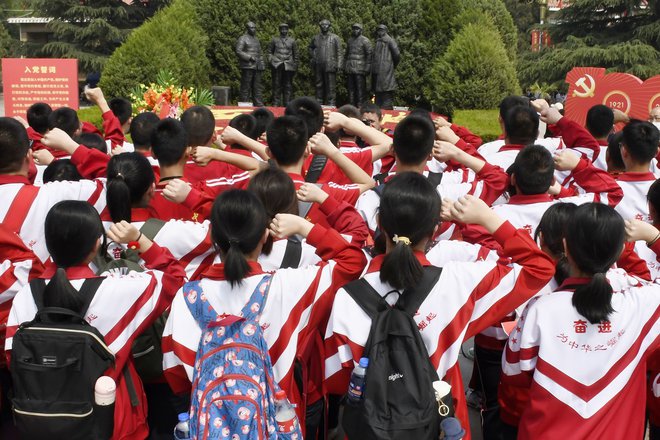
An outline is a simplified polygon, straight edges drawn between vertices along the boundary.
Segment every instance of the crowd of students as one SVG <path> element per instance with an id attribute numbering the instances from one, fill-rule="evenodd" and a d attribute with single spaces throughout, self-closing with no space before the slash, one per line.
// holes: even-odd
<path id="1" fill-rule="evenodd" d="M 501 138 L 485 144 L 468 129 L 416 108 L 391 131 L 382 129 L 380 108 L 368 103 L 361 110 L 348 105 L 326 113 L 313 98 L 296 98 L 277 119 L 264 107 L 236 117 L 218 136 L 211 110 L 193 105 L 178 119 L 159 119 L 153 112 L 131 116 L 131 103 L 119 97 L 108 102 L 99 88 L 88 90 L 88 98 L 102 110 L 103 130 L 79 121 L 75 110 L 34 103 L 26 119 L 0 117 L 0 329 L 7 360 L 11 358 L 12 341 L 21 323 L 32 320 L 38 311 L 29 280 L 45 279 L 44 305 L 83 312 L 86 321 L 97 328 L 116 358 L 108 374 L 117 384 L 113 439 L 171 438 L 178 413 L 188 411 L 198 418 L 194 378 L 197 352 L 208 331 L 193 312 L 201 301 L 222 315 L 239 315 L 269 275 L 266 302 L 255 307 L 276 381 L 295 405 L 305 439 L 322 438 L 337 431 L 337 412 L 353 371 L 368 342 L 372 318 L 343 286 L 360 278 L 391 305 L 422 281 L 425 266 L 443 268 L 413 317 L 436 373 L 451 385 L 455 414 L 470 437 L 465 394 L 458 363 L 463 342 L 474 337 L 474 367 L 469 400 L 481 409 L 484 439 L 605 438 L 643 438 L 647 426 L 653 438 L 660 438 L 660 359 L 658 353 L 660 289 L 660 187 L 658 122 L 632 120 L 602 105 L 591 108 L 584 128 L 544 102 L 511 95 L 500 104 Z M 131 344 L 167 311 L 162 337 L 162 377 L 139 375 Z M 138 254 L 136 270 L 107 270 L 108 261 L 122 258 L 128 249 Z M 84 279 L 104 277 L 87 310 L 80 292 Z M 8 413 L 11 385 L 6 364 L 0 366 L 4 413 Z"/>

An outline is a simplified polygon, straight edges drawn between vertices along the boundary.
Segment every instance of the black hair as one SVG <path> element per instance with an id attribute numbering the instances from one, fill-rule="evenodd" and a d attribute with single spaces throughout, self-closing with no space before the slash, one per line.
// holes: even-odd
<path id="1" fill-rule="evenodd" d="M 203 106 L 196 105 L 185 110 L 181 116 L 181 122 L 187 133 L 188 138 L 187 143 L 188 146 L 206 146 L 212 138 L 215 131 L 215 119 L 211 110 Z"/>
<path id="2" fill-rule="evenodd" d="M 431 112 L 428 110 L 422 107 L 416 107 L 411 110 L 407 116 L 416 116 L 425 118 L 432 122 L 433 122 L 433 118 Z"/>
<path id="3" fill-rule="evenodd" d="M 26 158 L 30 145 L 29 139 L 26 130 L 20 122 L 12 118 L 6 117 L 0 117 L 0 174 L 14 172 L 20 169 Z"/>
<path id="4" fill-rule="evenodd" d="M 573 203 L 555 203 L 545 211 L 538 225 L 534 235 L 535 241 L 539 241 L 540 234 L 542 234 L 543 244 L 550 252 L 552 257 L 556 260 L 556 269 L 554 278 L 559 285 L 570 276 L 570 267 L 564 249 L 563 241 L 566 237 L 567 226 L 570 218 L 574 213 L 578 206 Z"/>
<path id="5" fill-rule="evenodd" d="M 183 157 L 188 146 L 188 137 L 187 132 L 182 122 L 171 118 L 167 118 L 160 121 L 154 128 L 151 137 L 152 152 L 158 161 L 160 166 L 169 166 L 177 164 Z"/>
<path id="6" fill-rule="evenodd" d="M 340 135 L 342 131 L 343 130 L 337 130 L 339 131 L 329 132 L 325 132 L 325 135 L 328 137 L 332 144 L 339 148 L 340 144 L 341 137 Z"/>
<path id="7" fill-rule="evenodd" d="M 551 153 L 544 147 L 540 145 L 529 145 L 521 150 L 516 157 L 510 171 L 515 177 L 515 183 L 521 193 L 527 195 L 542 194 L 547 192 L 552 183 L 554 175 L 554 162 Z"/>
<path id="8" fill-rule="evenodd" d="M 404 165 L 417 165 L 427 161 L 432 151 L 435 138 L 435 130 L 432 121 L 426 117 L 413 115 L 408 115 L 402 121 L 398 123 L 394 131 L 393 142 L 393 147 L 397 160 Z"/>
<path id="9" fill-rule="evenodd" d="M 246 136 L 252 139 L 258 139 L 257 130 L 257 121 L 255 117 L 251 114 L 239 114 L 233 118 L 228 125 L 236 129 Z"/>
<path id="10" fill-rule="evenodd" d="M 68 159 L 60 159 L 52 162 L 46 167 L 43 173 L 43 182 L 47 183 L 55 181 L 80 181 L 82 178 L 75 165 Z"/>
<path id="11" fill-rule="evenodd" d="M 269 127 L 267 131 L 267 143 L 273 157 L 280 166 L 285 165 L 292 165 L 298 162 L 303 156 L 308 140 L 307 127 L 304 121 L 298 117 L 294 116 L 283 116 L 275 119 Z"/>
<path id="12" fill-rule="evenodd" d="M 504 119 L 504 128 L 508 142 L 511 144 L 528 145 L 533 143 L 536 139 L 538 134 L 539 120 L 538 114 L 531 107 L 516 106 L 508 111 Z"/>
<path id="13" fill-rule="evenodd" d="M 44 134 L 48 131 L 49 127 L 49 123 L 48 118 L 53 109 L 47 104 L 42 102 L 38 102 L 30 106 L 27 111 L 27 121 L 30 127 L 40 134 Z"/>
<path id="14" fill-rule="evenodd" d="M 566 235 L 567 250 L 570 257 L 579 270 L 591 276 L 590 282 L 575 289 L 572 299 L 572 303 L 576 310 L 591 323 L 595 324 L 608 319 L 609 315 L 614 312 L 611 302 L 613 291 L 605 275 L 608 270 L 619 258 L 625 241 L 624 222 L 622 218 L 613 208 L 601 203 L 587 203 L 578 207 L 569 219 Z"/>
<path id="15" fill-rule="evenodd" d="M 155 180 L 154 172 L 147 158 L 137 152 L 131 152 L 114 155 L 108 163 L 107 170 L 106 197 L 107 207 L 112 221 L 116 223 L 124 220 L 131 223 L 131 208 L 141 202 L 145 194 L 151 187 Z"/>
<path id="16" fill-rule="evenodd" d="M 98 150 L 106 154 L 108 153 L 108 148 L 105 140 L 99 134 L 95 133 L 82 133 L 76 137 L 76 141 L 86 147 Z"/>
<path id="17" fill-rule="evenodd" d="M 113 113 L 118 119 L 121 125 L 123 125 L 131 118 L 132 114 L 132 105 L 131 101 L 125 98 L 121 97 L 111 99 L 108 103 L 109 107 Z"/>
<path id="18" fill-rule="evenodd" d="M 73 137 L 76 132 L 80 129 L 80 122 L 76 111 L 67 107 L 61 107 L 51 112 L 48 118 L 49 129 L 58 128 L 62 130 L 70 136 Z"/>
<path id="19" fill-rule="evenodd" d="M 400 290 L 414 286 L 419 282 L 423 274 L 423 269 L 413 252 L 413 247 L 425 239 L 429 239 L 440 220 L 441 199 L 435 187 L 423 176 L 417 173 L 405 172 L 397 175 L 385 185 L 380 201 L 379 216 L 379 225 L 382 232 L 387 236 L 386 240 L 393 240 L 394 235 L 410 239 L 410 245 L 406 245 L 400 240 L 384 258 L 380 272 L 380 279 L 385 282 Z"/>
<path id="20" fill-rule="evenodd" d="M 586 118 L 586 127 L 593 137 L 599 139 L 604 138 L 609 134 L 613 127 L 614 121 L 614 114 L 611 108 L 601 104 L 592 106 L 588 111 Z"/>
<path id="21" fill-rule="evenodd" d="M 623 139 L 623 132 L 619 131 L 611 135 L 608 140 L 608 146 L 606 152 L 606 161 L 613 166 L 616 170 L 625 171 L 625 164 L 622 157 L 621 152 L 621 143 Z"/>
<path id="22" fill-rule="evenodd" d="M 361 115 L 360 110 L 356 107 L 350 104 L 345 104 L 337 109 L 337 113 L 338 112 L 350 118 L 360 119 Z"/>
<path id="23" fill-rule="evenodd" d="M 256 108 L 252 113 L 252 117 L 253 115 L 256 120 L 257 124 L 255 130 L 256 137 L 259 138 L 267 129 L 274 119 L 274 115 L 271 111 L 264 107 Z"/>
<path id="24" fill-rule="evenodd" d="M 626 147 L 627 151 L 635 162 L 641 164 L 649 162 L 658 154 L 658 148 L 660 140 L 660 131 L 651 123 L 647 121 L 633 120 L 623 128 L 623 143 Z"/>
<path id="25" fill-rule="evenodd" d="M 211 236 L 215 247 L 219 250 L 224 264 L 225 276 L 230 283 L 232 287 L 241 284 L 242 280 L 248 275 L 249 267 L 245 254 L 253 252 L 261 241 L 268 224 L 268 219 L 265 208 L 256 195 L 248 191 L 240 190 L 230 190 L 221 194 L 214 202 L 211 214 Z"/>
<path id="26" fill-rule="evenodd" d="M 649 204 L 654 210 L 656 214 L 660 214 L 660 179 L 657 179 L 649 188 L 647 195 L 647 200 Z M 653 221 L 654 223 L 659 220 L 654 218 Z"/>
<path id="27" fill-rule="evenodd" d="M 360 114 L 363 115 L 366 113 L 372 113 L 376 114 L 379 120 L 382 118 L 382 113 L 381 108 L 377 105 L 373 103 L 364 103 L 360 108 Z"/>
<path id="28" fill-rule="evenodd" d="M 79 313 L 85 298 L 69 282 L 65 269 L 74 266 L 82 264 L 94 250 L 100 238 L 104 236 L 104 231 L 99 214 L 89 203 L 82 201 L 67 200 L 56 203 L 49 211 L 45 220 L 45 240 L 47 249 L 53 261 L 57 267 L 57 271 L 46 287 L 44 293 L 44 306 L 49 307 L 62 307 Z"/>
<path id="29" fill-rule="evenodd" d="M 315 134 L 321 131 L 324 121 L 324 116 L 322 107 L 314 98 L 308 97 L 301 97 L 293 100 L 285 107 L 285 115 L 290 116 L 296 116 L 303 120 L 307 128 L 308 139 L 312 137 Z"/>
<path id="30" fill-rule="evenodd" d="M 286 213 L 298 215 L 298 201 L 294 184 L 288 174 L 273 164 L 267 168 L 260 172 L 251 179 L 248 185 L 248 190 L 256 195 L 262 203 L 265 209 L 269 222 L 279 213 Z M 270 234 L 262 250 L 263 254 L 268 255 L 272 249 L 273 240 Z"/>
<path id="31" fill-rule="evenodd" d="M 149 150 L 151 147 L 151 137 L 154 129 L 160 120 L 156 114 L 152 112 L 142 112 L 134 117 L 131 122 L 130 129 L 131 136 L 135 149 L 142 150 Z"/>
<path id="32" fill-rule="evenodd" d="M 529 98 L 522 96 L 514 96 L 505 97 L 500 103 L 499 108 L 499 115 L 502 120 L 504 120 L 508 112 L 513 108 L 519 106 L 530 107 L 530 102 Z"/>

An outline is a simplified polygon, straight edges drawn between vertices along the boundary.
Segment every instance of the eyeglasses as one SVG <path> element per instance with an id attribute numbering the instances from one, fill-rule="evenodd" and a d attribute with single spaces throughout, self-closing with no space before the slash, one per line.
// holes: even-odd
<path id="1" fill-rule="evenodd" d="M 363 119 L 362 122 L 366 125 L 370 126 L 376 123 L 378 121 L 366 119 Z"/>

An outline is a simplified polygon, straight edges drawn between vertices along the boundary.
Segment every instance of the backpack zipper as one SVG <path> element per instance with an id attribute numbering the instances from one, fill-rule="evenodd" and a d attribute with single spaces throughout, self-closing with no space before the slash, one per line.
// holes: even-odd
<path id="1" fill-rule="evenodd" d="M 24 415 L 42 417 L 63 417 L 82 418 L 86 417 L 92 414 L 93 408 L 90 409 L 87 413 L 83 414 L 59 413 L 43 413 L 24 411 L 18 409 L 14 407 L 13 411 L 19 414 Z"/>
<path id="2" fill-rule="evenodd" d="M 114 354 L 104 342 L 104 341 L 97 336 L 97 335 L 92 332 L 82 330 L 70 329 L 54 328 L 32 327 L 27 327 L 22 329 L 25 331 L 50 331 L 67 332 L 85 334 L 92 337 L 110 354 L 112 358 L 114 358 Z"/>
<path id="3" fill-rule="evenodd" d="M 238 395 L 232 395 L 228 396 L 221 396 L 218 398 L 211 400 L 207 406 L 206 405 L 205 414 L 208 416 L 210 409 L 214 402 L 218 401 L 233 400 L 238 400 L 252 403 L 255 409 L 257 415 L 258 437 L 260 440 L 263 439 L 263 426 L 262 426 L 264 418 L 263 413 L 259 410 L 259 406 L 255 400 L 246 396 Z M 203 431 L 203 440 L 207 440 L 209 433 L 209 425 L 211 421 L 207 419 Z M 220 382 L 224 380 L 223 378 L 214 381 L 208 386 L 211 387 L 217 382 Z M 199 421 L 198 424 L 199 427 Z"/>

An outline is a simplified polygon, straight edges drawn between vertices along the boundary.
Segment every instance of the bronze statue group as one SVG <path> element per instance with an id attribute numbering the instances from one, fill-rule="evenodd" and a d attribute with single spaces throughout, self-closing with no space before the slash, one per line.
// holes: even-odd
<path id="1" fill-rule="evenodd" d="M 363 33 L 363 26 L 358 23 L 353 24 L 351 36 L 347 42 L 344 53 L 341 38 L 330 31 L 331 25 L 330 20 L 324 19 L 319 22 L 320 32 L 314 36 L 308 47 L 314 76 L 316 98 L 320 104 L 336 107 L 336 90 L 337 74 L 343 70 L 346 78 L 349 103 L 358 107 L 371 98 L 371 91 L 375 96 L 375 102 L 381 109 L 392 109 L 394 93 L 397 87 L 394 72 L 400 60 L 400 53 L 397 43 L 388 33 L 387 26 L 383 24 L 377 25 L 375 45 Z M 297 41 L 289 35 L 289 25 L 283 22 L 279 27 L 279 35 L 271 40 L 267 49 L 267 59 L 272 72 L 272 82 L 273 106 L 286 106 L 293 97 L 293 78 L 299 66 L 299 50 Z M 246 25 L 246 32 L 237 39 L 236 48 L 241 75 L 239 102 L 251 102 L 255 106 L 264 106 L 261 77 L 265 67 L 260 41 L 256 36 L 256 24 L 249 21 Z M 367 78 L 370 77 L 370 91 L 367 86 Z"/>

